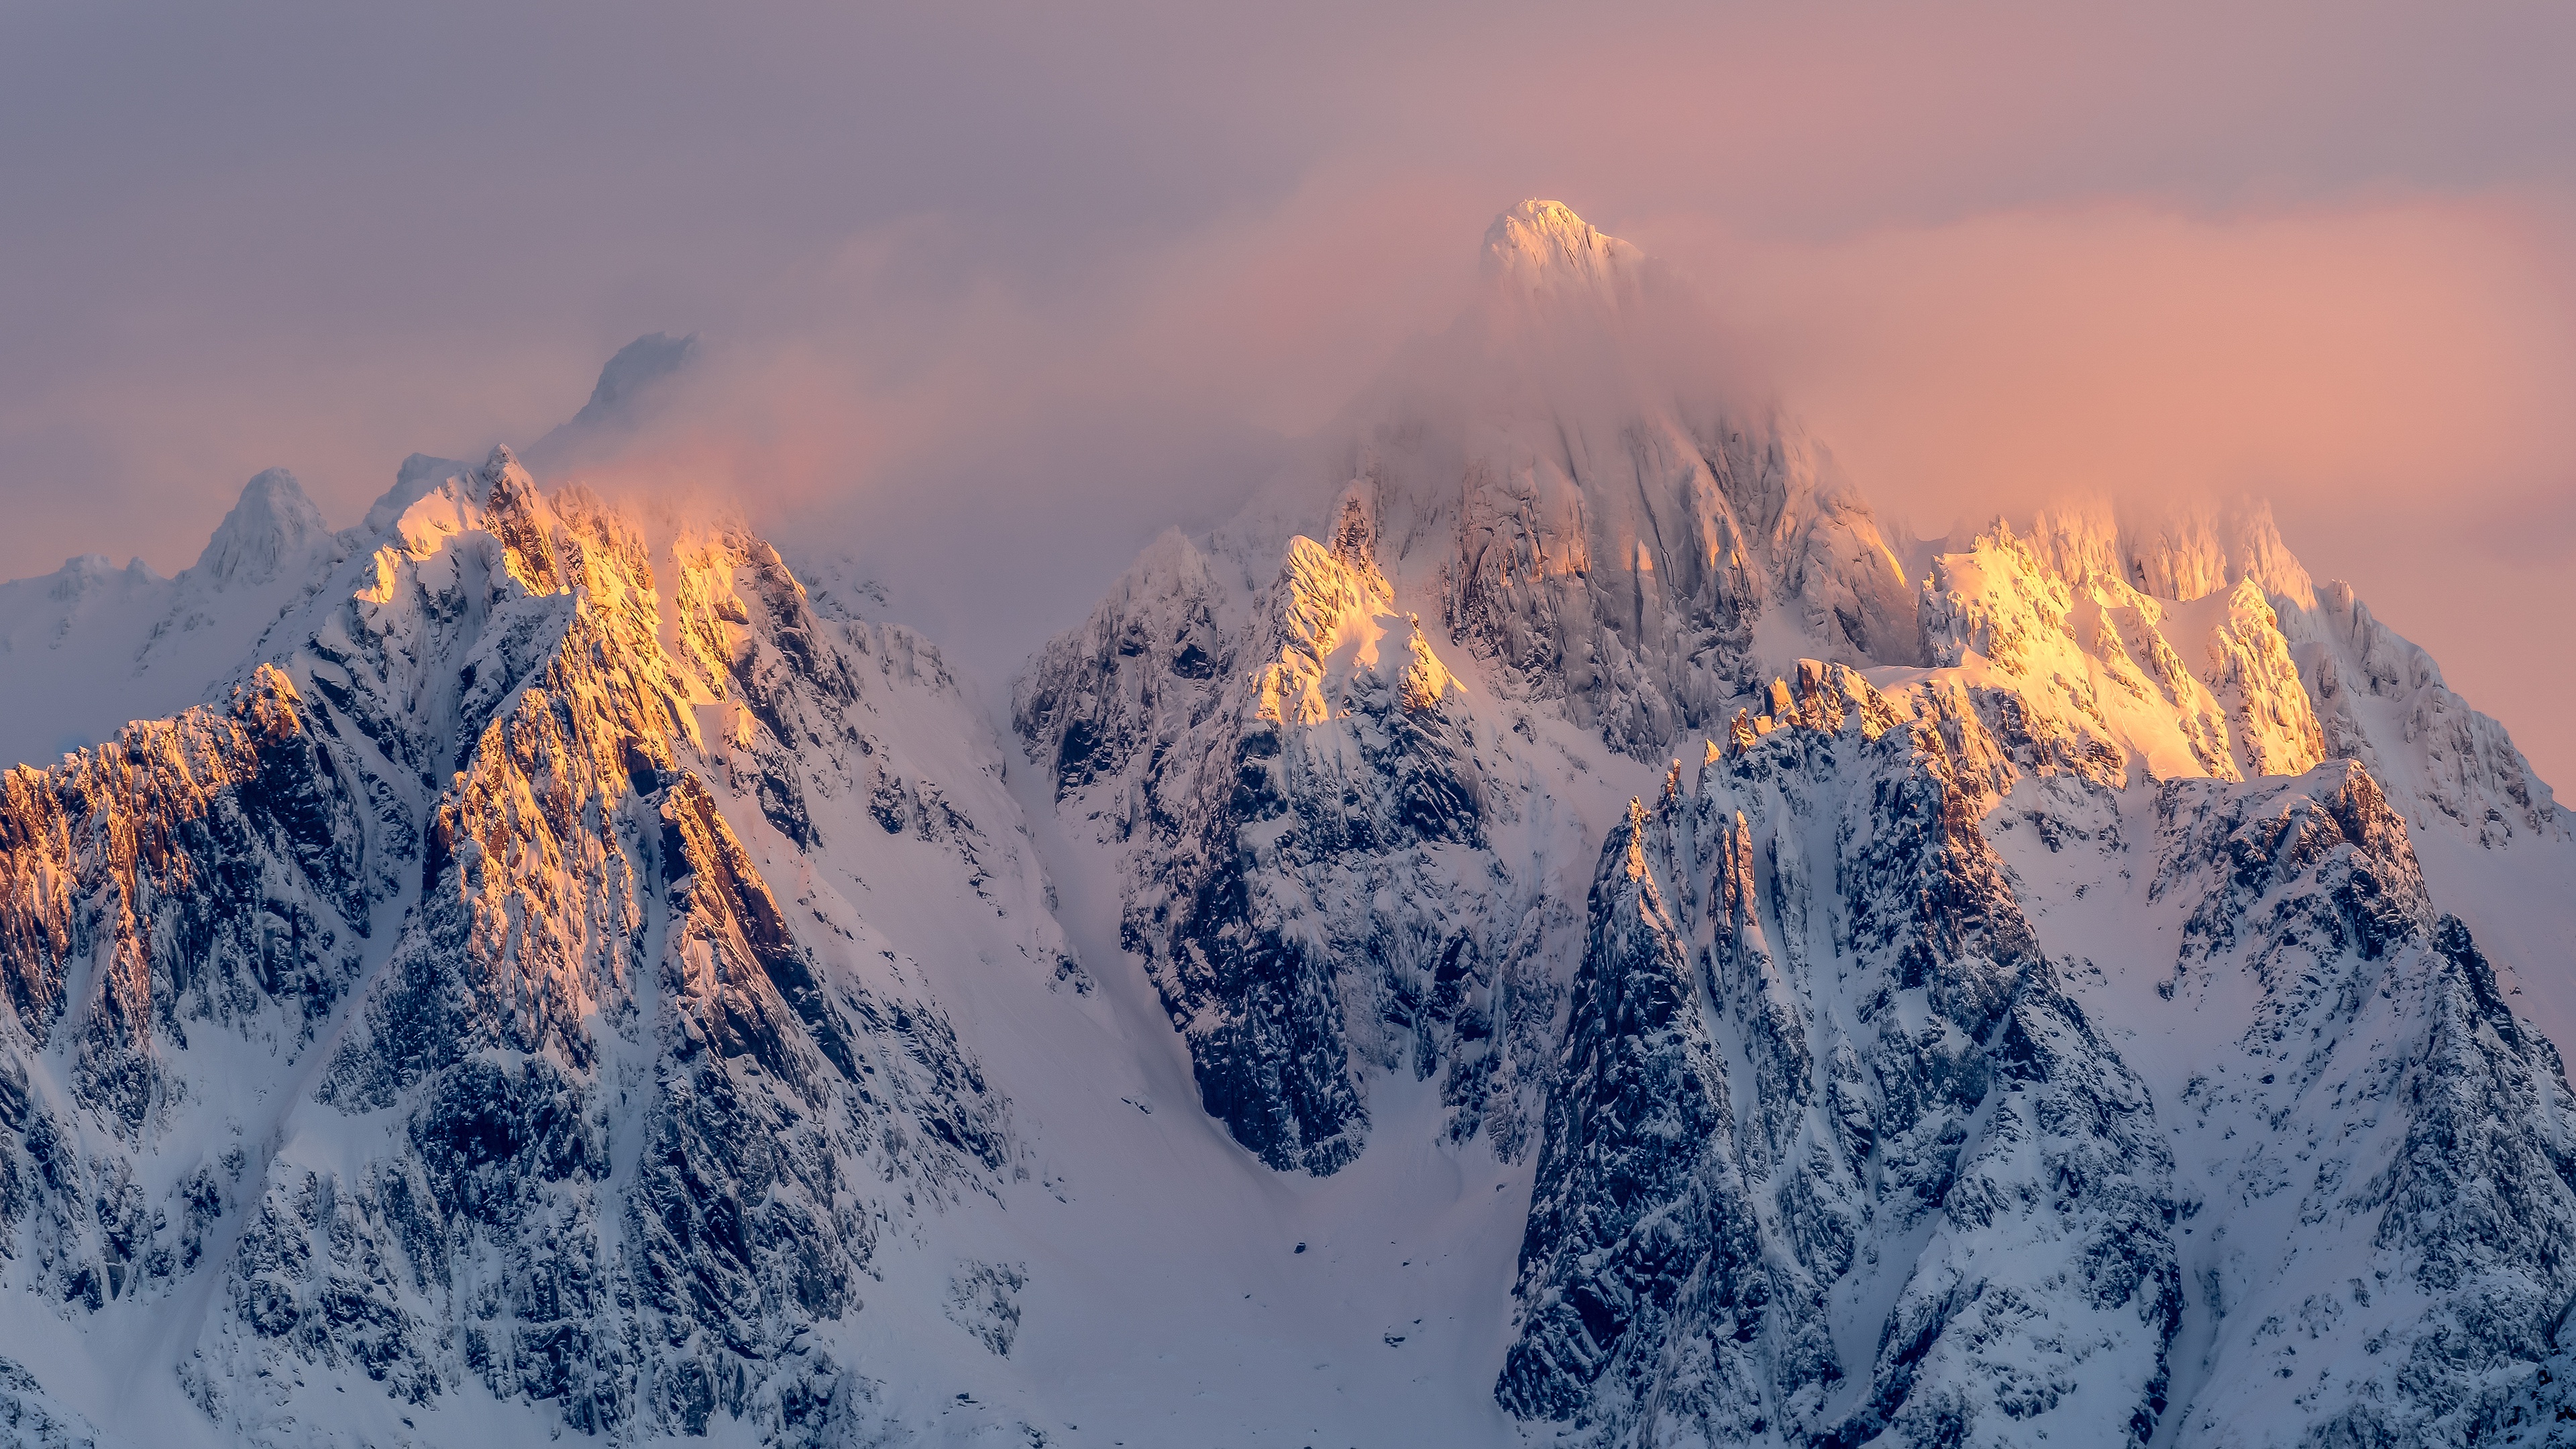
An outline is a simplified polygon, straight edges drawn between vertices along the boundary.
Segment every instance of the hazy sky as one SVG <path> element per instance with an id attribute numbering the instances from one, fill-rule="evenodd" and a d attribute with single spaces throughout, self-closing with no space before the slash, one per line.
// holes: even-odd
<path id="1" fill-rule="evenodd" d="M 0 8 L 0 479 L 0 576 L 38 573 L 87 550 L 183 567 L 252 471 L 292 466 L 336 522 L 353 520 L 412 449 L 460 455 L 537 437 L 580 405 L 603 358 L 639 332 L 697 330 L 729 387 L 706 445 L 666 461 L 672 475 L 742 488 L 758 515 L 876 562 L 906 612 L 991 668 L 1071 621 L 1161 521 L 1208 522 L 1464 291 L 1486 220 L 1524 195 L 1554 196 L 1698 278 L 1752 360 L 1880 503 L 1926 532 L 2064 491 L 2270 494 L 2292 545 L 2320 577 L 2345 576 L 2576 793 L 2576 9 L 2568 6 L 2054 6 L 1058 6 L 113 4 L 18 0 Z"/>

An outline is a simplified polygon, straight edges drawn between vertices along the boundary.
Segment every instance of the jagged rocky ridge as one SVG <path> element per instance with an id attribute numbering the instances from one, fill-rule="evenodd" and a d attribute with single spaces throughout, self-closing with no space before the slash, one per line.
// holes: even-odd
<path id="1" fill-rule="evenodd" d="M 1451 1136 L 1464 1140 L 1488 1125 L 1507 1154 L 1524 1138 L 1535 1106 L 1534 1070 L 1555 1005 L 1542 960 L 1569 920 L 1542 898 L 1529 836 L 1545 827 L 1536 783 L 1505 747 L 1506 717 L 1475 708 L 1434 652 L 1419 617 L 1394 613 L 1390 585 L 1376 565 L 1373 502 L 1357 489 L 1341 500 L 1329 545 L 1298 537 L 1237 640 L 1227 638 L 1207 561 L 1188 540 L 1169 534 L 1085 631 L 1059 639 L 1017 697 L 1019 728 L 1046 743 L 1063 802 L 1085 801 L 1103 837 L 1130 844 L 1121 938 L 1145 959 L 1162 1001 L 1189 1044 L 1203 1104 L 1270 1167 L 1331 1173 L 1359 1154 L 1368 1120 L 1364 1081 L 1375 1070 L 1440 1076 Z"/>
<path id="2" fill-rule="evenodd" d="M 2011 767 L 1963 691 L 1930 694 L 1912 718 L 1846 669 L 1805 671 L 1794 710 L 1730 759 L 1711 758 L 1688 797 L 1676 770 L 1657 809 L 1634 806 L 1606 847 L 1522 1258 L 1523 1325 L 1497 1390 L 1516 1413 L 1615 1425 L 1646 1442 L 1936 1442 L 2004 1417 L 2098 1441 L 2110 1429 L 2149 1430 L 2169 1387 L 2163 1349 L 2181 1315 L 2180 1273 L 2163 1233 L 2172 1164 L 2144 1089 L 2063 990 L 1977 821 Z"/>
<path id="3" fill-rule="evenodd" d="M 2566 836 L 2565 821 L 2501 730 L 2441 686 L 2437 670 L 2335 586 L 2321 599 L 2261 509 L 2141 527 L 2080 510 L 1895 554 L 1865 504 L 1796 427 L 1614 396 L 1529 363 L 1530 351 L 1567 347 L 1587 366 L 1622 342 L 1621 319 L 1659 298 L 1635 253 L 1544 203 L 1506 214 L 1487 239 L 1487 304 L 1460 327 L 1483 393 L 1464 398 L 1397 382 L 1322 459 L 1332 494 L 1295 482 L 1204 544 L 1170 534 L 1150 548 L 1085 626 L 1053 640 L 1019 683 L 1014 722 L 1065 803 L 1128 860 L 1126 944 L 1151 958 L 1166 1006 L 1191 1043 L 1208 1106 L 1272 1166 L 1338 1167 L 1365 1117 L 1366 1063 L 1449 1073 L 1443 1009 L 1417 1007 L 1440 992 L 1439 972 L 1384 962 L 1429 951 L 1498 993 L 1513 964 L 1550 950 L 1528 926 L 1573 915 L 1583 877 L 1562 840 L 1498 850 L 1470 821 L 1519 819 L 1561 756 L 1532 721 L 1564 724 L 1621 754 L 1652 759 L 1733 727 L 1801 657 L 1861 667 L 1943 669 L 2004 686 L 2039 732 L 2081 742 L 2126 778 L 2300 772 L 2331 754 L 2364 759 L 2400 787 L 2407 809 L 2464 822 L 2484 840 Z M 1424 818 L 1433 855 L 1488 854 L 1469 875 L 1510 881 L 1498 900 L 1404 891 L 1381 907 L 1366 873 L 1329 889 L 1316 873 L 1415 848 Z M 1383 688 L 1375 640 L 1386 634 L 1459 689 L 1434 704 Z M 1545 973 L 1524 970 L 1513 995 L 1540 1015 Z M 1474 809 L 1420 812 L 1425 780 Z M 1323 688 L 1259 683 L 1284 669 Z M 1472 1061 L 1512 1060 L 1477 1042 Z"/>
<path id="4" fill-rule="evenodd" d="M 1921 664 L 1925 645 L 1902 565 L 1819 448 L 1786 420 L 1662 406 L 1559 423 L 1567 379 L 1531 362 L 1552 348 L 1600 349 L 1602 309 L 1643 309 L 1669 296 L 1634 250 L 1536 202 L 1500 218 L 1486 240 L 1487 303 L 1445 341 L 1490 396 L 1404 382 L 1358 412 L 1320 465 L 1342 480 L 1321 500 L 1293 480 L 1205 546 L 1173 533 L 1154 544 L 1084 626 L 1052 640 L 1017 686 L 1014 724 L 1059 785 L 1060 810 L 1081 817 L 1124 858 L 1125 944 L 1149 959 L 1165 1006 L 1190 1043 L 1205 1105 L 1272 1167 L 1333 1171 L 1358 1150 L 1371 1074 L 1399 1068 L 1445 1081 L 1454 1134 L 1491 1127 L 1498 1152 L 1519 1156 L 1535 1116 L 1535 1072 L 1579 925 L 1580 884 L 1602 822 L 1585 823 L 1555 780 L 1590 768 L 1584 738 L 1650 758 L 1686 729 L 1715 727 L 1769 672 L 1781 638 L 1832 659 Z"/>
<path id="5" fill-rule="evenodd" d="M 2263 781 L 2177 780 L 2133 792 L 2025 734 L 2011 697 L 1938 683 L 1886 696 L 1842 669 L 1807 668 L 1787 710 L 1631 815 L 1606 846 L 1522 1254 L 1521 1329 L 1497 1387 L 1507 1407 L 1636 1443 L 1981 1443 L 2149 1441 L 2183 1395 L 2169 1442 L 2465 1443 L 2497 1431 L 2572 1293 L 2565 1247 L 2576 1233 L 2576 1118 L 2556 1050 L 2513 1017 L 2468 930 L 2429 901 L 2403 823 L 2355 761 Z M 2155 985 L 2167 1011 L 2249 1024 L 2144 1046 L 2104 968 L 2121 934 L 2036 923 L 1988 821 L 2018 805 L 2017 828 L 2053 855 L 2078 854 L 2089 925 L 2126 905 L 2157 943 L 2180 942 Z M 2134 956 L 2113 965 L 2134 983 L 2158 964 Z"/>
<path id="6" fill-rule="evenodd" d="M 505 451 L 381 510 L 394 516 L 322 553 L 335 571 L 225 698 L 0 781 L 0 900 L 8 1009 L 0 1039 L 0 1262 L 27 1311 L 148 1324 L 171 1338 L 180 1377 L 206 1416 L 247 1443 L 332 1438 L 308 1402 L 329 1383 L 381 1386 L 369 1438 L 469 1383 L 584 1434 L 696 1434 L 737 1421 L 771 1442 L 847 1442 L 870 1423 L 872 1384 L 811 1336 L 857 1309 L 888 1225 L 1027 1172 L 1012 1113 L 883 930 L 858 870 L 930 864 L 984 915 L 983 939 L 1045 980 L 1067 962 L 996 774 L 953 745 L 979 729 L 932 650 L 902 630 L 819 617 L 773 550 L 734 527 L 679 528 L 659 545 L 578 489 L 544 497 Z"/>

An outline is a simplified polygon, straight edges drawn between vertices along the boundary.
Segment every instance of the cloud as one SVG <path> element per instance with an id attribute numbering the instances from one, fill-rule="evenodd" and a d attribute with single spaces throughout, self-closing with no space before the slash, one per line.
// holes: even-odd
<path id="1" fill-rule="evenodd" d="M 1669 219 L 1661 228 L 1667 252 L 1718 278 L 1734 318 L 1860 472 L 1939 509 L 2022 507 L 2067 487 L 2130 491 L 2266 492 L 2289 506 L 2381 506 L 2402 515 L 2434 502 L 2437 477 L 2525 485 L 2576 451 L 2576 422 L 2549 405 L 2576 377 L 2576 319 L 2560 263 L 2576 246 L 2560 214 L 2509 193 L 2207 216 L 2127 202 L 1994 213 L 1936 226 L 1881 229 L 1823 246 L 1744 239 L 1702 218 Z"/>

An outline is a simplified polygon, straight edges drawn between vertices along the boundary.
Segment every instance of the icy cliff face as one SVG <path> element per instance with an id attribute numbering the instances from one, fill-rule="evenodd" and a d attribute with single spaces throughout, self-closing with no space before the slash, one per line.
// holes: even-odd
<path id="1" fill-rule="evenodd" d="M 820 619 L 769 547 L 736 530 L 681 529 L 655 548 L 627 520 L 577 492 L 544 498 L 506 452 L 417 496 L 292 619 L 291 640 L 215 704 L 139 725 L 52 768 L 11 771 L 0 808 L 0 910 L 9 943 L 0 1071 L 0 1246 L 26 1310 L 160 1335 L 200 1411 L 251 1443 L 383 1434 L 467 1387 L 583 1433 L 702 1434 L 734 1422 L 774 1442 L 844 1442 L 867 1420 L 870 1385 L 811 1336 L 856 1310 L 885 1231 L 962 1194 L 989 1194 L 1027 1169 L 1012 1113 L 898 950 L 922 905 L 876 907 L 867 874 L 946 882 L 972 936 L 1043 984 L 1066 961 L 996 775 L 956 746 L 981 730 L 929 648 L 903 631 Z M 260 548 L 303 514 L 267 495 L 238 509 L 201 568 L 231 580 L 314 553 Z M 312 1410 L 321 1392 L 363 1396 L 345 1421 Z"/>
<path id="2" fill-rule="evenodd" d="M 1656 809 L 1635 806 L 1605 848 L 1521 1259 L 1521 1326 L 1497 1392 L 1514 1412 L 1646 1442 L 1916 1442 L 2044 1433 L 2144 1438 L 2166 1402 L 2168 1343 L 2181 1313 L 2180 1273 L 2166 1233 L 2172 1164 L 2146 1091 L 2066 993 L 1978 821 L 2014 767 L 1962 691 L 1891 701 L 1842 668 L 1809 668 L 1790 712 L 1753 743 L 1706 764 L 1692 792 L 1674 775 Z"/>

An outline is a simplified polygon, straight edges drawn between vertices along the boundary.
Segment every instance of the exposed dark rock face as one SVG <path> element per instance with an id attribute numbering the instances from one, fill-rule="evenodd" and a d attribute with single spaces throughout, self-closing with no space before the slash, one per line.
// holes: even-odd
<path id="1" fill-rule="evenodd" d="M 1977 822 L 1988 783 L 1943 736 L 1968 720 L 1899 716 L 1857 676 L 1835 666 L 1804 673 L 1796 706 L 1726 758 L 1713 751 L 1693 792 L 1675 775 L 1655 809 L 1637 805 L 1606 847 L 1521 1257 L 1519 1332 L 1496 1392 L 1520 1416 L 1571 1421 L 1604 1443 L 1987 1442 L 2003 1425 L 2062 1426 L 2078 1438 L 2146 1440 L 2162 1407 L 2182 1288 L 2168 1229 L 2172 1168 L 2146 1090 L 2062 989 Z"/>
<path id="2" fill-rule="evenodd" d="M 1084 630 L 1058 638 L 1018 693 L 1018 727 L 1057 779 L 1066 810 L 1088 804 L 1105 837 L 1128 846 L 1125 944 L 1145 956 L 1167 1011 L 1188 1040 L 1204 1106 L 1270 1166 L 1330 1174 L 1357 1156 L 1368 1128 L 1367 1075 L 1407 1065 L 1419 1077 L 1441 1076 L 1456 1138 L 1492 1125 L 1507 1155 L 1522 1141 L 1538 1042 L 1555 1008 L 1537 946 L 1551 923 L 1526 870 L 1495 848 L 1494 827 L 1518 821 L 1512 793 L 1525 788 L 1494 723 L 1447 674 L 1415 619 L 1393 613 L 1367 495 L 1356 490 L 1342 502 L 1330 546 L 1297 538 L 1236 646 L 1218 630 L 1219 593 L 1203 555 L 1169 534 Z"/>
<path id="3" fill-rule="evenodd" d="M 2035 1443 L 2035 1437 L 2226 1444 L 2256 1421 L 2285 1443 L 2489 1442 L 2548 1422 L 2536 1397 L 2576 1282 L 2576 1110 L 2554 1049 L 2514 1015 L 2468 929 L 2433 906 L 2402 820 L 2358 763 L 2332 762 L 2299 777 L 2167 782 L 2143 831 L 2120 829 L 2121 794 L 1980 691 L 1919 690 L 1886 698 L 1846 671 L 1812 666 L 1683 791 L 1678 770 L 1658 807 L 1635 806 L 1604 852 L 1521 1258 L 1519 1330 L 1496 1390 L 1515 1415 L 1567 1421 L 1597 1443 Z M 2115 999 L 2091 960 L 2048 949 L 2051 928 L 2097 952 L 2126 945 L 2038 918 L 1991 833 L 2086 857 L 2047 910 L 2071 915 L 2094 889 L 2174 951 L 2158 1009 L 2239 1017 L 2243 1030 L 2151 1039 L 2103 1025 Z"/>
<path id="4" fill-rule="evenodd" d="M 143 722 L 51 771 L 11 770 L 0 785 L 0 855 L 9 865 L 0 910 L 0 971 L 14 1018 L 30 1047 L 43 1051 L 68 1031 L 75 1099 L 135 1135 L 169 1091 L 155 1036 L 183 1049 L 188 1019 L 301 1046 L 331 1013 L 355 975 L 371 918 L 363 802 L 345 782 L 290 681 L 273 669 L 260 671 L 222 706 L 205 706 L 167 722 Z"/>

